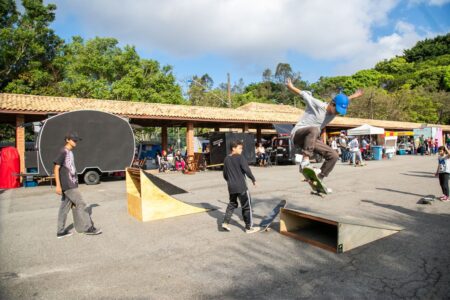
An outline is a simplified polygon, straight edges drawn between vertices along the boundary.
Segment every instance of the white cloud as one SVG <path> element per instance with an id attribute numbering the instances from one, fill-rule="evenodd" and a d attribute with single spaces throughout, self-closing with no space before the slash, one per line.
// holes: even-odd
<path id="1" fill-rule="evenodd" d="M 85 27 L 86 31 L 94 35 L 116 37 L 123 43 L 133 44 L 141 49 L 162 51 L 180 57 L 190 57 L 212 53 L 224 56 L 239 64 L 267 66 L 284 59 L 288 52 L 301 54 L 315 59 L 336 60 L 344 60 L 341 71 L 345 72 L 372 66 L 377 59 L 389 57 L 400 53 L 404 47 L 409 47 L 421 38 L 410 24 L 399 22 L 394 34 L 372 40 L 372 31 L 374 27 L 381 26 L 387 22 L 389 12 L 397 5 L 399 0 L 306 0 L 302 1 L 290 0 L 141 0 L 128 1 L 110 0 L 98 0 L 94 1 L 82 0 L 73 1 L 55 0 L 58 7 L 58 14 L 75 14 Z M 429 0 L 435 2 L 445 0 Z"/>
<path id="2" fill-rule="evenodd" d="M 361 69 L 373 67 L 378 62 L 384 59 L 392 58 L 396 55 L 401 55 L 404 49 L 410 48 L 416 44 L 416 42 L 431 35 L 431 33 L 429 33 L 424 36 L 418 34 L 412 24 L 401 21 L 398 21 L 395 27 L 395 31 L 393 34 L 381 37 L 375 41 L 368 41 L 358 54 L 357 54 L 350 59 L 338 65 L 337 70 L 343 74 L 351 74 L 356 71 Z"/>

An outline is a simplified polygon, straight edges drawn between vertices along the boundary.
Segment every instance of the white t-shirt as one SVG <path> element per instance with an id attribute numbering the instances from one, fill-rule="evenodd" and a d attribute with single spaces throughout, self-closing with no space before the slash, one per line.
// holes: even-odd
<path id="1" fill-rule="evenodd" d="M 442 157 L 438 157 L 439 169 L 439 173 L 450 173 L 450 159 L 449 155 L 446 155 Z"/>
<path id="2" fill-rule="evenodd" d="M 338 150 L 337 143 L 334 139 L 331 143 L 331 145 L 332 149 L 336 150 L 337 148 Z"/>
<path id="3" fill-rule="evenodd" d="M 350 151 L 355 152 L 359 150 L 359 143 L 357 139 L 355 138 L 349 142 Z"/>

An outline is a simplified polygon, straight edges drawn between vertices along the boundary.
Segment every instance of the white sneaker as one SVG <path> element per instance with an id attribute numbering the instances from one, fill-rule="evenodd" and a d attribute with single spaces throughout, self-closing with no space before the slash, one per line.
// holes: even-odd
<path id="1" fill-rule="evenodd" d="M 245 229 L 245 233 L 250 234 L 255 233 L 260 231 L 262 229 L 258 226 L 254 226 L 254 227 L 249 228 L 251 229 Z"/>
<path id="2" fill-rule="evenodd" d="M 317 168 L 313 168 L 314 171 L 317 176 L 321 173 L 321 169 Z"/>
<path id="3" fill-rule="evenodd" d="M 225 223 L 222 224 L 222 229 L 225 231 L 230 232 L 231 230 L 229 226 L 229 224 Z"/>
<path id="4" fill-rule="evenodd" d="M 310 167 L 311 165 L 309 160 L 302 160 L 302 162 L 300 164 L 300 168 L 302 169 L 306 167 Z"/>

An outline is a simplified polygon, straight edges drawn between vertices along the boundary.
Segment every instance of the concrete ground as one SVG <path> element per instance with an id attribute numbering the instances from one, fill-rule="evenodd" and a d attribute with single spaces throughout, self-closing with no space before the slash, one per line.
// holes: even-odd
<path id="1" fill-rule="evenodd" d="M 255 218 L 257 222 L 282 199 L 287 199 L 289 208 L 323 213 L 353 216 L 404 227 L 401 232 L 342 254 L 335 254 L 282 235 L 275 231 L 248 235 L 243 232 L 243 224 L 239 212 L 233 217 L 232 232 L 228 233 L 217 230 L 227 203 L 226 187 L 220 172 L 212 171 L 192 175 L 170 174 L 161 175 L 164 179 L 191 192 L 176 197 L 191 202 L 208 203 L 217 207 L 215 211 L 144 223 L 141 223 L 127 215 L 125 181 L 108 181 L 96 186 L 79 186 L 86 201 L 92 205 L 93 220 L 105 232 L 99 236 L 74 235 L 63 239 L 56 239 L 56 221 L 59 199 L 50 186 L 2 191 L 0 197 L 0 299 L 7 299 L 227 299 L 296 299 L 300 298 L 339 299 L 450 299 L 450 204 L 436 201 L 431 205 L 416 204 L 425 195 L 441 195 L 438 180 L 433 175 L 437 165 L 435 158 L 425 157 L 398 156 L 389 161 L 368 162 L 368 166 L 355 168 L 339 163 L 326 183 L 334 190 L 334 194 L 323 199 L 309 194 L 309 186 L 301 181 L 297 166 L 282 166 L 252 169 L 257 179 L 257 187 L 250 187 L 253 198 Z"/>

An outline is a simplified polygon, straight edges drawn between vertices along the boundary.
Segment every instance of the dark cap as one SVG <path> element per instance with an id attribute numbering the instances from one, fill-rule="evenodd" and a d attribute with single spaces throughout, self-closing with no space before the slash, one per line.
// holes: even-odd
<path id="1" fill-rule="evenodd" d="M 67 134 L 66 133 L 65 139 L 67 140 L 71 140 L 75 142 L 81 141 L 83 139 L 81 138 L 80 138 L 76 132 L 71 132 Z"/>

